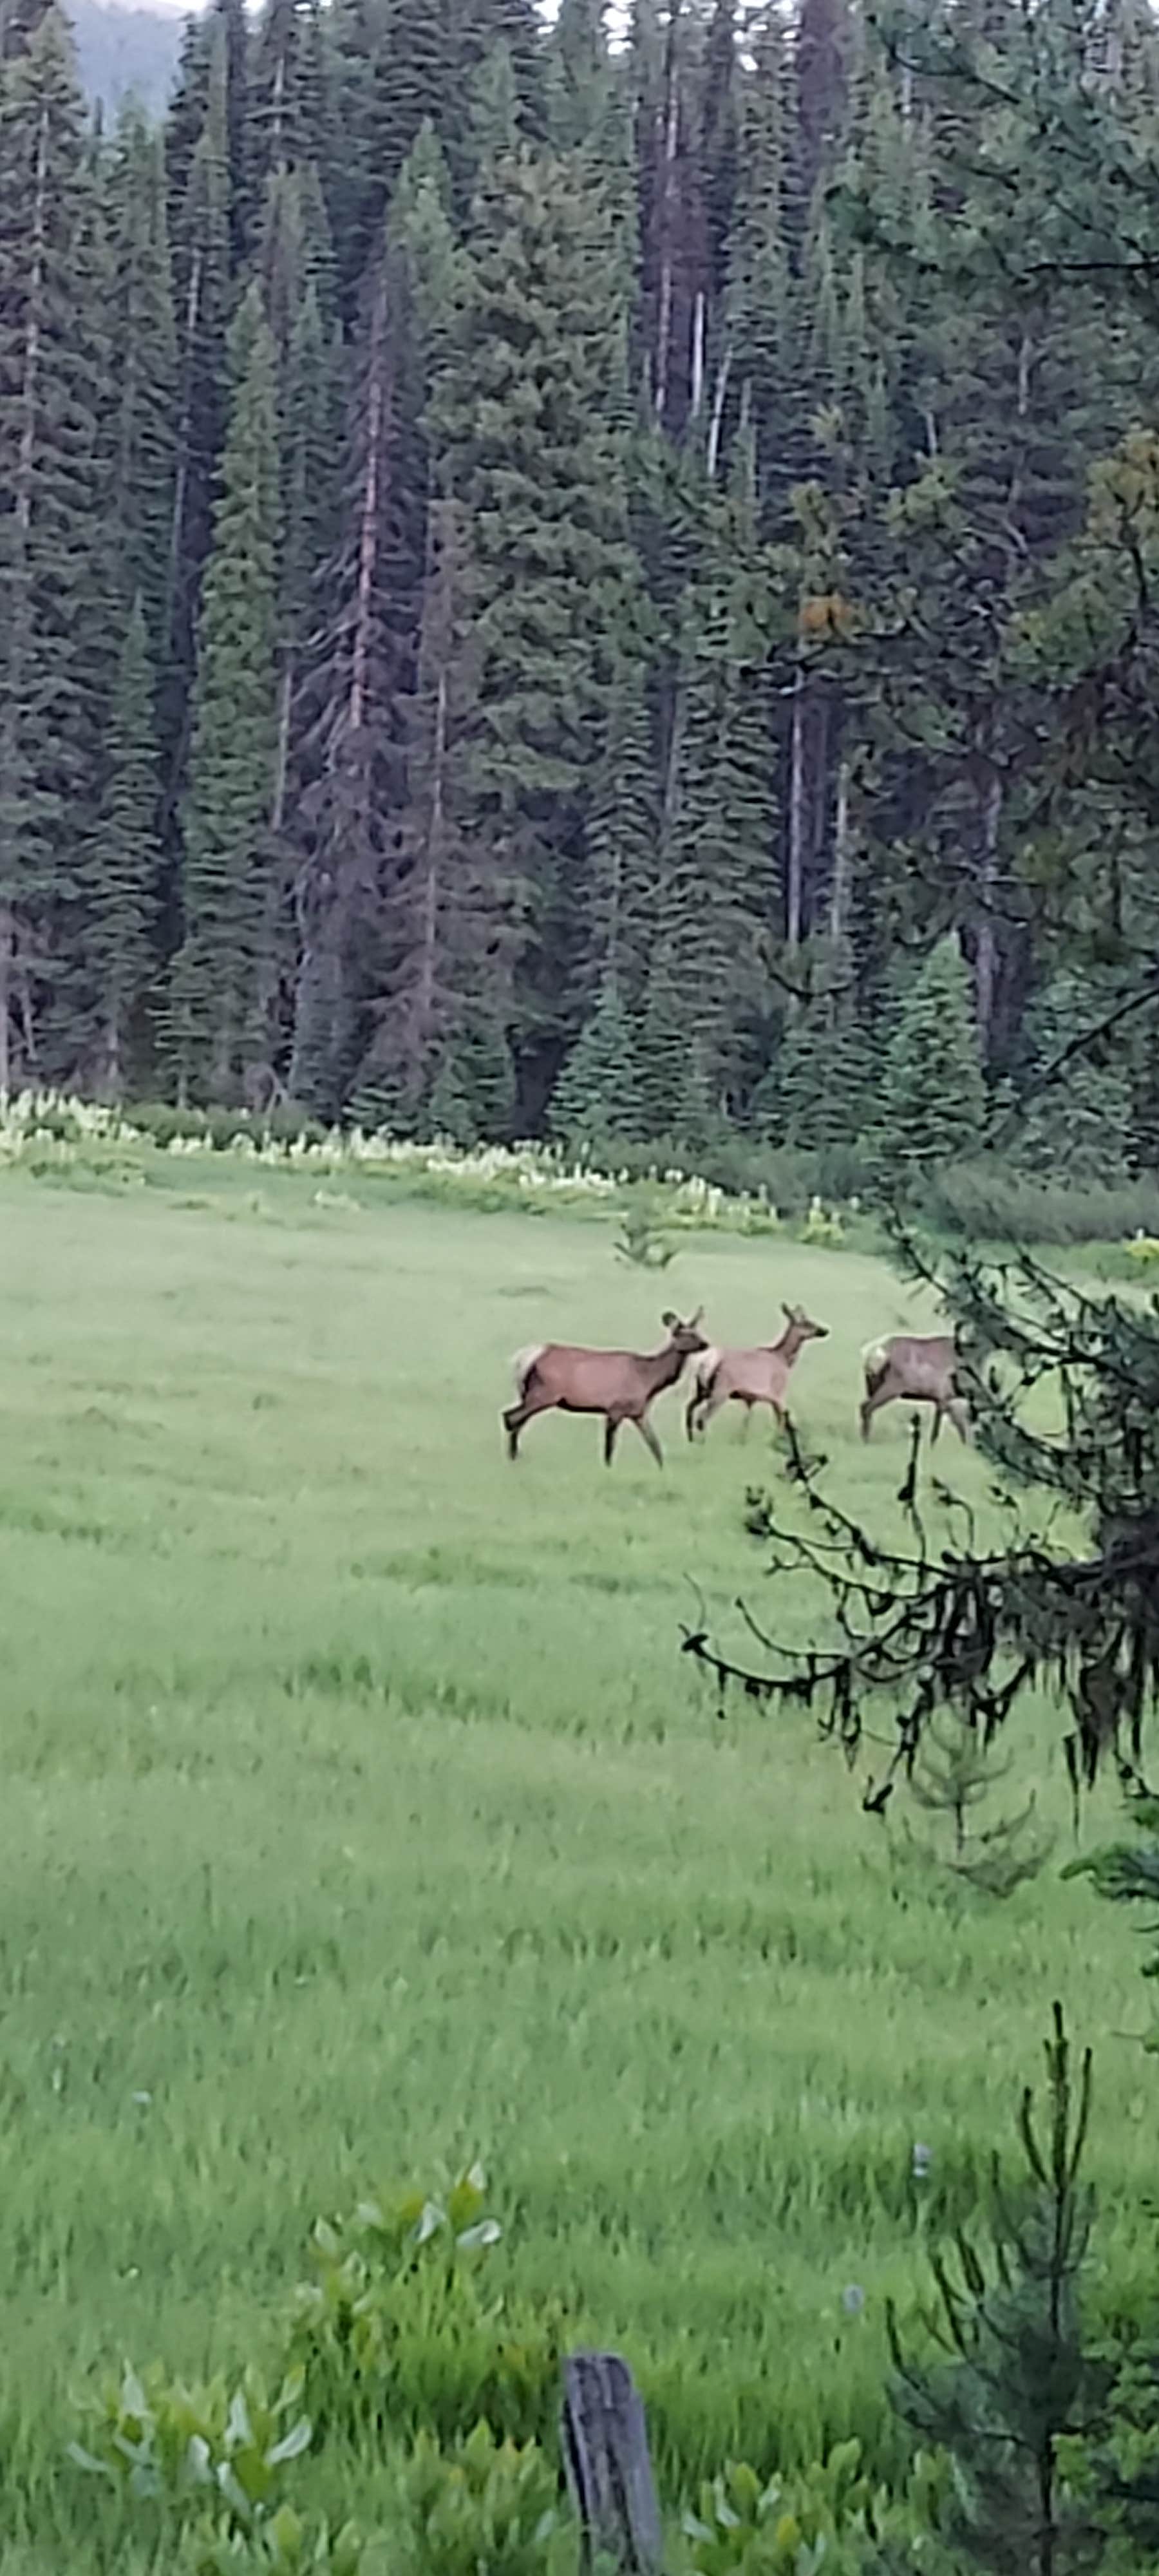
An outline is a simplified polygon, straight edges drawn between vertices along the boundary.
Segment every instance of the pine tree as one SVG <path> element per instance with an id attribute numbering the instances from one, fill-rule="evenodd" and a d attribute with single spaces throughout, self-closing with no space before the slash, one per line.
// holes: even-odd
<path id="1" fill-rule="evenodd" d="M 613 687 L 604 750 L 586 828 L 586 853 L 590 890 L 587 915 L 594 982 L 612 981 L 632 1009 L 640 1002 L 646 985 L 649 959 L 658 928 L 658 864 L 659 821 L 652 728 L 646 694 L 646 665 L 639 654 L 625 661 Z"/>
<path id="2" fill-rule="evenodd" d="M 67 938 L 77 853 L 91 812 L 92 680 L 76 642 L 93 592 L 100 387 L 92 381 L 84 240 L 90 208 L 81 107 L 67 26 L 55 5 L 47 7 L 22 45 L 11 28 L 0 78 L 0 670 L 0 1094 L 20 1075 L 43 1066 L 37 1021 L 66 990 L 70 963 Z M 57 1043 L 67 1051 L 69 1033 L 61 1027 Z M 68 1072 L 67 1052 L 54 1069 Z"/>
<path id="3" fill-rule="evenodd" d="M 244 300 L 230 339 L 234 392 L 200 620 L 189 790 L 185 808 L 184 941 L 174 964 L 170 1000 L 171 1044 L 183 1092 L 222 1102 L 237 1098 L 268 1052 L 261 1003 L 271 935 L 267 851 L 276 751 L 276 594 L 278 521 L 276 376 L 272 339 L 255 286 Z"/>
<path id="4" fill-rule="evenodd" d="M 902 1176 L 976 1153 L 982 1145 L 985 1120 L 985 1095 L 968 972 L 957 941 L 946 937 L 932 950 L 901 996 L 895 1027 L 885 1050 L 878 1135 L 882 1157 L 890 1171 Z"/>
<path id="5" fill-rule="evenodd" d="M 597 1162 L 613 1152 L 617 1144 L 638 1139 L 641 1133 L 641 1104 L 632 1027 L 614 980 L 603 984 L 593 1009 L 561 1071 L 549 1105 L 551 1134 L 573 1151 L 583 1149 Z"/>
<path id="6" fill-rule="evenodd" d="M 688 1096 L 689 1041 L 694 1042 L 697 1095 L 704 1087 L 716 1121 L 749 1085 L 753 1021 L 759 996 L 759 946 L 771 928 L 774 838 L 770 712 L 750 436 L 738 443 L 730 492 L 711 505 L 705 561 L 686 611 L 687 632 L 677 696 L 671 797 L 664 835 L 657 925 L 647 1006 L 649 1104 L 655 1133 L 671 1132 L 678 1112 L 674 1084 Z"/>
<path id="7" fill-rule="evenodd" d="M 176 338 L 167 227 L 164 161 L 160 138 L 130 101 L 119 120 L 109 181 L 111 264 L 109 327 L 115 362 L 112 374 L 114 408 L 107 533 L 119 597 L 126 604 L 140 598 L 153 656 L 163 644 L 168 555 L 172 532 L 176 385 Z"/>
<path id="8" fill-rule="evenodd" d="M 945 2257 L 935 2258 L 934 2275 L 943 2317 L 945 2357 L 924 2364 L 903 2352 L 892 2315 L 893 2404 L 911 2439 L 947 2452 L 954 2468 L 936 2533 L 951 2566 L 988 2571 L 986 2576 L 1077 2576 L 1097 2563 L 1086 2505 L 1067 2484 L 1066 2450 L 1094 2430 L 1101 2375 L 1085 2331 L 1081 2303 L 1094 2208 L 1082 2175 L 1090 2103 L 1090 2055 L 1086 2053 L 1076 2083 L 1059 2006 L 1046 2052 L 1047 2117 L 1038 2122 L 1029 2086 L 1022 2100 L 1019 2128 L 1026 2172 L 1020 2192 L 996 2183 L 992 2221 L 993 2251 L 989 2265 L 966 2238 L 959 2239 L 958 2278 Z M 896 2564 L 887 2552 L 877 2565 Z"/>
<path id="9" fill-rule="evenodd" d="M 229 49 L 226 29 L 215 10 L 203 26 L 204 111 L 191 148 L 175 165 L 184 182 L 172 219 L 173 266 L 178 335 L 178 394 L 171 529 L 167 555 L 166 752 L 170 801 L 177 797 L 187 745 L 185 710 L 189 702 L 200 586 L 213 532 L 213 498 L 228 401 L 227 335 L 232 299 Z"/>
<path id="10" fill-rule="evenodd" d="M 1042 1083 L 1032 1093 L 1016 1139 L 1018 1160 L 1029 1170 L 1060 1175 L 1071 1186 L 1112 1181 L 1125 1173 L 1130 1157 L 1134 1116 L 1130 1055 L 1122 1045 L 1104 1049 L 1100 1060 L 1081 1050 L 1054 1081 L 1042 1077 L 1099 1017 L 1102 996 L 1094 978 L 1084 982 L 1073 976 L 1060 976 L 1043 991 L 1027 1015 L 1025 1030 L 1032 1079 Z"/>
<path id="11" fill-rule="evenodd" d="M 790 1012 L 774 1060 L 753 1101 L 754 1122 L 777 1141 L 808 1152 L 855 1143 L 869 1122 L 871 1097 L 869 1053 L 862 1030 L 849 1011 L 821 997 Z"/>
<path id="12" fill-rule="evenodd" d="M 944 1828 L 932 1843 L 925 1841 L 917 1848 L 937 1869 L 982 1894 L 1003 1898 L 1040 1873 L 1050 1853 L 1051 1840 L 1036 1828 L 1034 1792 L 1020 1808 L 973 1829 L 970 1817 L 987 1801 L 1009 1769 L 1009 1761 L 986 1744 L 982 1730 L 951 1709 L 932 1716 L 913 1765 L 908 1786 L 917 1805 Z"/>
<path id="13" fill-rule="evenodd" d="M 483 93 L 479 116 L 487 139 L 441 407 L 450 485 L 471 531 L 475 705 L 471 733 L 474 823 L 496 884 L 503 885 L 514 936 L 512 1006 L 524 1058 L 554 1056 L 568 1024 L 561 1006 L 561 966 L 583 956 L 584 925 L 577 898 L 583 883 L 584 834 L 633 587 L 619 372 L 623 355 L 623 317 L 606 211 L 588 197 L 572 164 L 534 155 L 517 141 L 513 95 L 500 57 Z"/>
<path id="14" fill-rule="evenodd" d="M 154 709 L 155 680 L 141 595 L 133 600 L 123 639 L 104 747 L 104 782 L 97 825 L 84 869 L 85 967 L 92 986 L 92 1014 L 101 1039 L 90 1071 L 104 1095 L 117 1098 L 127 1085 L 143 999 L 154 969 L 153 937 L 159 904 L 161 861 L 158 823 L 160 787 Z"/>

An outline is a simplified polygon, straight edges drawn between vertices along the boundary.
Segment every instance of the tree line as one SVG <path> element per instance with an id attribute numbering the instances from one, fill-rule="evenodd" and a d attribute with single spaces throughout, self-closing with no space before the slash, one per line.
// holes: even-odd
<path id="1" fill-rule="evenodd" d="M 1150 583 L 1159 535 L 1158 344 L 1148 282 L 1159 197 L 1159 38 L 1136 0 L 1069 0 L 1031 19 L 1010 0 L 957 0 L 920 16 L 837 0 L 741 13 L 737 0 L 635 0 L 624 40 L 610 44 L 599 0 L 565 0 L 547 29 L 530 0 L 217 1 L 187 27 L 173 99 L 160 125 L 130 102 L 109 132 L 85 114 L 68 22 L 54 0 L 0 0 L 0 1090 L 36 1079 L 107 1095 L 296 1107 L 462 1137 L 548 1130 L 576 1143 L 659 1137 L 699 1152 L 730 1127 L 815 1148 L 873 1136 L 920 1161 L 972 1154 L 1014 1122 L 1023 1157 L 1100 1175 L 1159 1162 L 1159 1063 L 1146 1014 L 1040 1097 L 1035 1074 L 1115 1004 L 1153 934 Z"/>

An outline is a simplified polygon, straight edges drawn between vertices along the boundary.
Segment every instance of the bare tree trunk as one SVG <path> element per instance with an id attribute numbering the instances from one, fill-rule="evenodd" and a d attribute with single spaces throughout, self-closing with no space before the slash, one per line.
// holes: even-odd
<path id="1" fill-rule="evenodd" d="M 844 940 L 847 927 L 852 870 L 852 854 L 850 832 L 850 766 L 848 756 L 842 756 L 838 770 L 834 827 L 834 847 L 830 915 L 830 932 L 835 946 Z"/>
<path id="2" fill-rule="evenodd" d="M 725 404 L 731 368 L 731 350 L 726 346 L 717 369 L 706 459 L 708 480 L 715 480 L 718 466 Z"/>
<path id="3" fill-rule="evenodd" d="M 695 421 L 699 416 L 704 399 L 706 305 L 704 290 L 697 291 L 694 301 L 692 329 L 690 399 L 690 418 Z"/>
<path id="4" fill-rule="evenodd" d="M 445 779 L 448 735 L 448 689 L 446 667 L 442 667 L 437 680 L 428 819 L 424 851 L 424 880 L 421 913 L 421 944 L 416 1013 L 419 1045 L 425 1052 L 434 1026 L 437 983 L 436 967 L 444 820 Z"/>
<path id="5" fill-rule="evenodd" d="M 805 845 L 806 839 L 806 756 L 805 735 L 806 689 L 804 667 L 799 660 L 794 683 L 790 749 L 790 775 L 785 922 L 786 943 L 791 953 L 799 947 L 802 938 Z"/>

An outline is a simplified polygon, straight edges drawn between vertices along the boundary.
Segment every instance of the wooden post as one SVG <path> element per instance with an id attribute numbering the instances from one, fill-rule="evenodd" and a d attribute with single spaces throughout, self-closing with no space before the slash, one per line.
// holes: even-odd
<path id="1" fill-rule="evenodd" d="M 562 2451 L 569 2488 L 581 2528 L 581 2568 L 588 2572 L 598 2559 L 609 2559 L 624 2576 L 659 2576 L 662 2558 L 661 2524 L 648 2448 L 644 2408 L 627 2364 L 614 2353 L 578 2352 L 565 2361 L 561 2429 Z"/>

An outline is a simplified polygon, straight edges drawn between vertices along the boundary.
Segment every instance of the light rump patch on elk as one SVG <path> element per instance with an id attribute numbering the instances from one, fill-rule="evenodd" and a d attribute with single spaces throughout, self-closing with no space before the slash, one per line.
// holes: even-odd
<path id="1" fill-rule="evenodd" d="M 551 1344 L 531 1345 L 518 1354 L 513 1363 L 517 1402 L 503 1412 L 509 1458 L 516 1459 L 521 1431 L 536 1415 L 557 1409 L 568 1413 L 602 1415 L 605 1421 L 604 1460 L 610 1466 L 620 1425 L 632 1421 L 660 1467 L 664 1456 L 647 1416 L 655 1396 L 678 1381 L 688 1359 L 708 1347 L 699 1329 L 702 1309 L 687 1323 L 668 1311 L 662 1319 L 669 1338 L 659 1352 L 644 1354 Z"/>
<path id="2" fill-rule="evenodd" d="M 800 1351 L 809 1340 L 826 1338 L 829 1329 L 811 1320 L 801 1307 L 782 1306 L 786 1323 L 777 1343 L 745 1349 L 708 1349 L 695 1365 L 693 1390 L 685 1413 L 685 1429 L 690 1440 L 702 1433 L 715 1414 L 730 1400 L 744 1406 L 743 1436 L 747 1435 L 754 1405 L 767 1404 L 784 1427 L 789 1376 Z"/>
<path id="3" fill-rule="evenodd" d="M 894 1400 L 931 1404 L 936 1408 L 931 1440 L 936 1442 L 944 1416 L 950 1418 L 963 1441 L 969 1439 L 969 1412 L 956 1380 L 959 1357 L 953 1337 L 895 1335 L 867 1344 L 862 1354 L 865 1394 L 860 1410 L 861 1437 L 868 1439 L 873 1414 Z"/>

